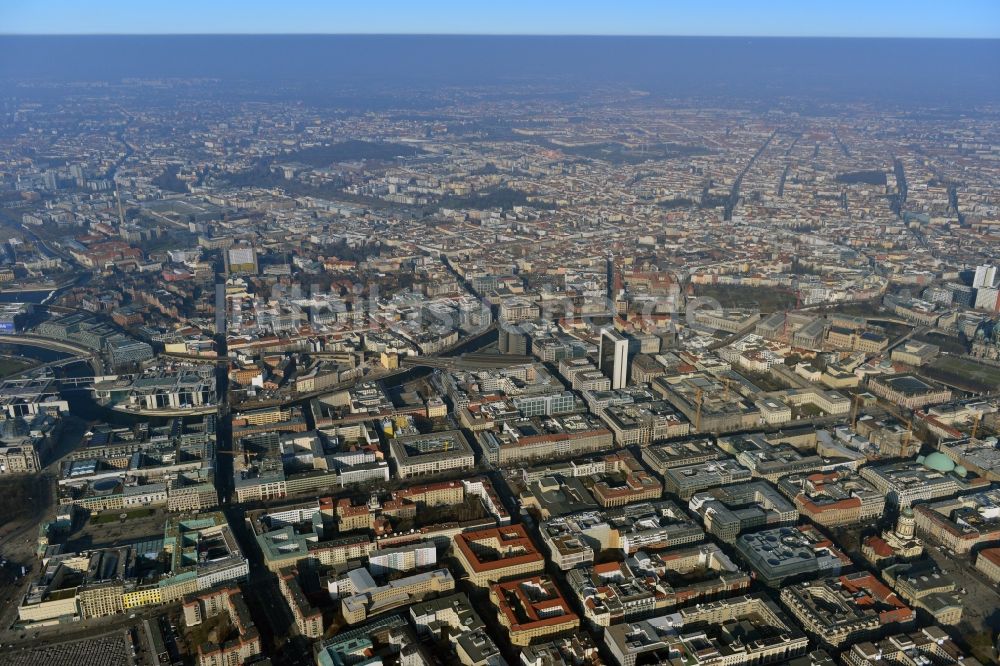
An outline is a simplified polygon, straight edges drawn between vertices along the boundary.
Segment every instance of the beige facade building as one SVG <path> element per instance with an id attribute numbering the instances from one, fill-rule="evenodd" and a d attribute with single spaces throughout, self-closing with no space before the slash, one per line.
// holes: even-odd
<path id="1" fill-rule="evenodd" d="M 661 654 L 683 654 L 685 666 L 708 666 L 718 664 L 729 666 L 749 666 L 759 664 L 782 663 L 806 653 L 809 640 L 775 604 L 762 595 L 756 594 L 696 605 L 668 615 L 656 616 L 643 620 L 612 625 L 604 630 L 604 641 L 617 666 L 634 666 L 638 663 L 662 663 Z M 734 637 L 724 626 L 737 626 L 745 621 L 766 629 L 758 640 L 743 641 Z"/>
<path id="2" fill-rule="evenodd" d="M 7 474 L 28 474 L 37 472 L 41 466 L 36 448 L 30 443 L 16 446 L 0 446 L 0 475 Z"/>
<path id="3" fill-rule="evenodd" d="M 920 666 L 924 664 L 953 664 L 963 666 L 982 666 L 978 660 L 965 654 L 943 629 L 934 625 L 908 633 L 894 634 L 876 642 L 866 641 L 855 644 L 841 655 L 841 662 L 846 666 L 880 666 L 886 664 L 898 664 L 902 666 Z"/>
<path id="4" fill-rule="evenodd" d="M 977 554 L 975 567 L 995 583 L 1000 584 L 1000 548 L 997 547 L 984 549 Z"/>
<path id="5" fill-rule="evenodd" d="M 227 614 L 231 623 L 237 630 L 238 636 L 223 643 L 208 643 L 197 646 L 197 662 L 199 666 L 231 666 L 245 663 L 261 653 L 260 637 L 239 588 L 235 586 L 221 586 L 204 592 L 186 599 L 183 605 L 183 613 L 185 624 L 190 627 L 200 624 L 206 619 L 223 613 Z"/>
<path id="6" fill-rule="evenodd" d="M 888 401 L 909 409 L 918 409 L 925 406 L 946 402 L 950 400 L 952 396 L 951 390 L 932 385 L 914 375 L 904 374 L 903 375 L 871 376 L 868 381 L 867 387 L 870 392 Z"/>
<path id="7" fill-rule="evenodd" d="M 455 589 L 455 581 L 448 569 L 437 569 L 432 571 L 416 574 L 388 582 L 384 585 L 372 586 L 370 576 L 366 579 L 370 582 L 341 601 L 341 611 L 346 624 L 359 624 L 371 616 L 397 609 L 436 593 L 448 592 Z"/>
<path id="8" fill-rule="evenodd" d="M 102 617 L 119 613 L 124 610 L 122 599 L 124 588 L 122 581 L 110 581 L 79 589 L 78 593 L 81 615 L 84 618 Z"/>
<path id="9" fill-rule="evenodd" d="M 281 569 L 278 576 L 279 588 L 290 609 L 299 633 L 308 638 L 321 638 L 323 631 L 322 612 L 308 602 L 298 580 L 298 571 L 292 568 Z"/>
<path id="10" fill-rule="evenodd" d="M 885 497 L 871 483 L 854 474 L 840 471 L 826 473 L 820 472 L 791 475 L 778 480 L 779 489 L 793 500 L 800 514 L 823 526 L 832 527 L 852 524 L 877 518 L 884 513 Z"/>
<path id="11" fill-rule="evenodd" d="M 1000 488 L 984 492 L 961 495 L 955 498 L 917 505 L 914 509 L 917 531 L 926 538 L 930 538 L 961 555 L 969 553 L 979 544 L 984 544 L 1000 540 Z"/>
<path id="12" fill-rule="evenodd" d="M 510 525 L 501 527 L 461 533 L 454 537 L 454 549 L 455 557 L 468 575 L 473 584 L 484 587 L 490 583 L 503 581 L 523 576 L 540 573 L 544 570 L 545 558 L 537 548 L 521 525 Z"/>
<path id="13" fill-rule="evenodd" d="M 883 627 L 898 624 L 905 626 L 911 624 L 915 618 L 913 610 L 900 600 L 896 594 L 869 572 L 863 571 L 858 573 L 800 583 L 785 587 L 780 594 L 781 601 L 798 620 L 805 630 L 830 646 L 837 647 L 859 640 L 875 637 Z"/>
<path id="14" fill-rule="evenodd" d="M 524 647 L 541 638 L 579 629 L 579 618 L 570 608 L 553 581 L 546 576 L 534 576 L 491 585 L 489 598 L 496 608 L 500 624 L 507 629 L 511 644 Z"/>

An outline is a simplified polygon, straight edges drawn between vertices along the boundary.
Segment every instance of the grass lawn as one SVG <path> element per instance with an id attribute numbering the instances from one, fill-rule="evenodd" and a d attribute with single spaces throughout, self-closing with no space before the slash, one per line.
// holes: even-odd
<path id="1" fill-rule="evenodd" d="M 12 358 L 0 357 L 0 378 L 6 377 L 13 374 L 20 372 L 37 364 L 38 363 L 30 360 L 20 360 Z"/>
<path id="2" fill-rule="evenodd" d="M 997 390 L 1000 386 L 1000 368 L 971 359 L 942 355 L 932 361 L 928 366 L 928 375 L 934 377 L 936 373 L 940 373 L 941 379 L 960 385 L 967 385 L 971 388 L 979 388 L 983 390 Z"/>
<path id="3" fill-rule="evenodd" d="M 153 514 L 154 509 L 150 508 L 142 508 L 126 512 L 118 511 L 105 511 L 91 519 L 94 524 L 102 524 L 116 521 L 120 519 L 121 513 L 125 513 L 128 519 L 147 517 Z"/>

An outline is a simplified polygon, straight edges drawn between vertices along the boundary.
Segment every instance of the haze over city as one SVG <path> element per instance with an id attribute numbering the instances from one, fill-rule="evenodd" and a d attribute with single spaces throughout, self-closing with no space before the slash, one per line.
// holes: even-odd
<path id="1" fill-rule="evenodd" d="M 1000 6 L 994 2 L 647 2 L 196 2 L 12 1 L 0 13 L 0 666 L 462 664 L 470 666 L 998 664 L 1000 603 Z"/>

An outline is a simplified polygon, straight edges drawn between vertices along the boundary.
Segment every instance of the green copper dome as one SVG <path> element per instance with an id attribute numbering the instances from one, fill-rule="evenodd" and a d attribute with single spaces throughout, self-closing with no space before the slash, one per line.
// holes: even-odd
<path id="1" fill-rule="evenodd" d="M 941 472 L 950 472 L 954 470 L 955 466 L 954 462 L 941 452 L 934 452 L 927 456 L 923 461 L 923 465 L 928 468 Z"/>

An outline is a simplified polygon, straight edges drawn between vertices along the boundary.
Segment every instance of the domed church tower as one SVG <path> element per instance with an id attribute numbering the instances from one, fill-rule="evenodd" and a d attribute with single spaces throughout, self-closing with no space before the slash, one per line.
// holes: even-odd
<path id="1" fill-rule="evenodd" d="M 897 521 L 895 533 L 901 540 L 908 541 L 913 539 L 915 534 L 915 518 L 912 509 L 908 507 L 903 509 Z"/>

